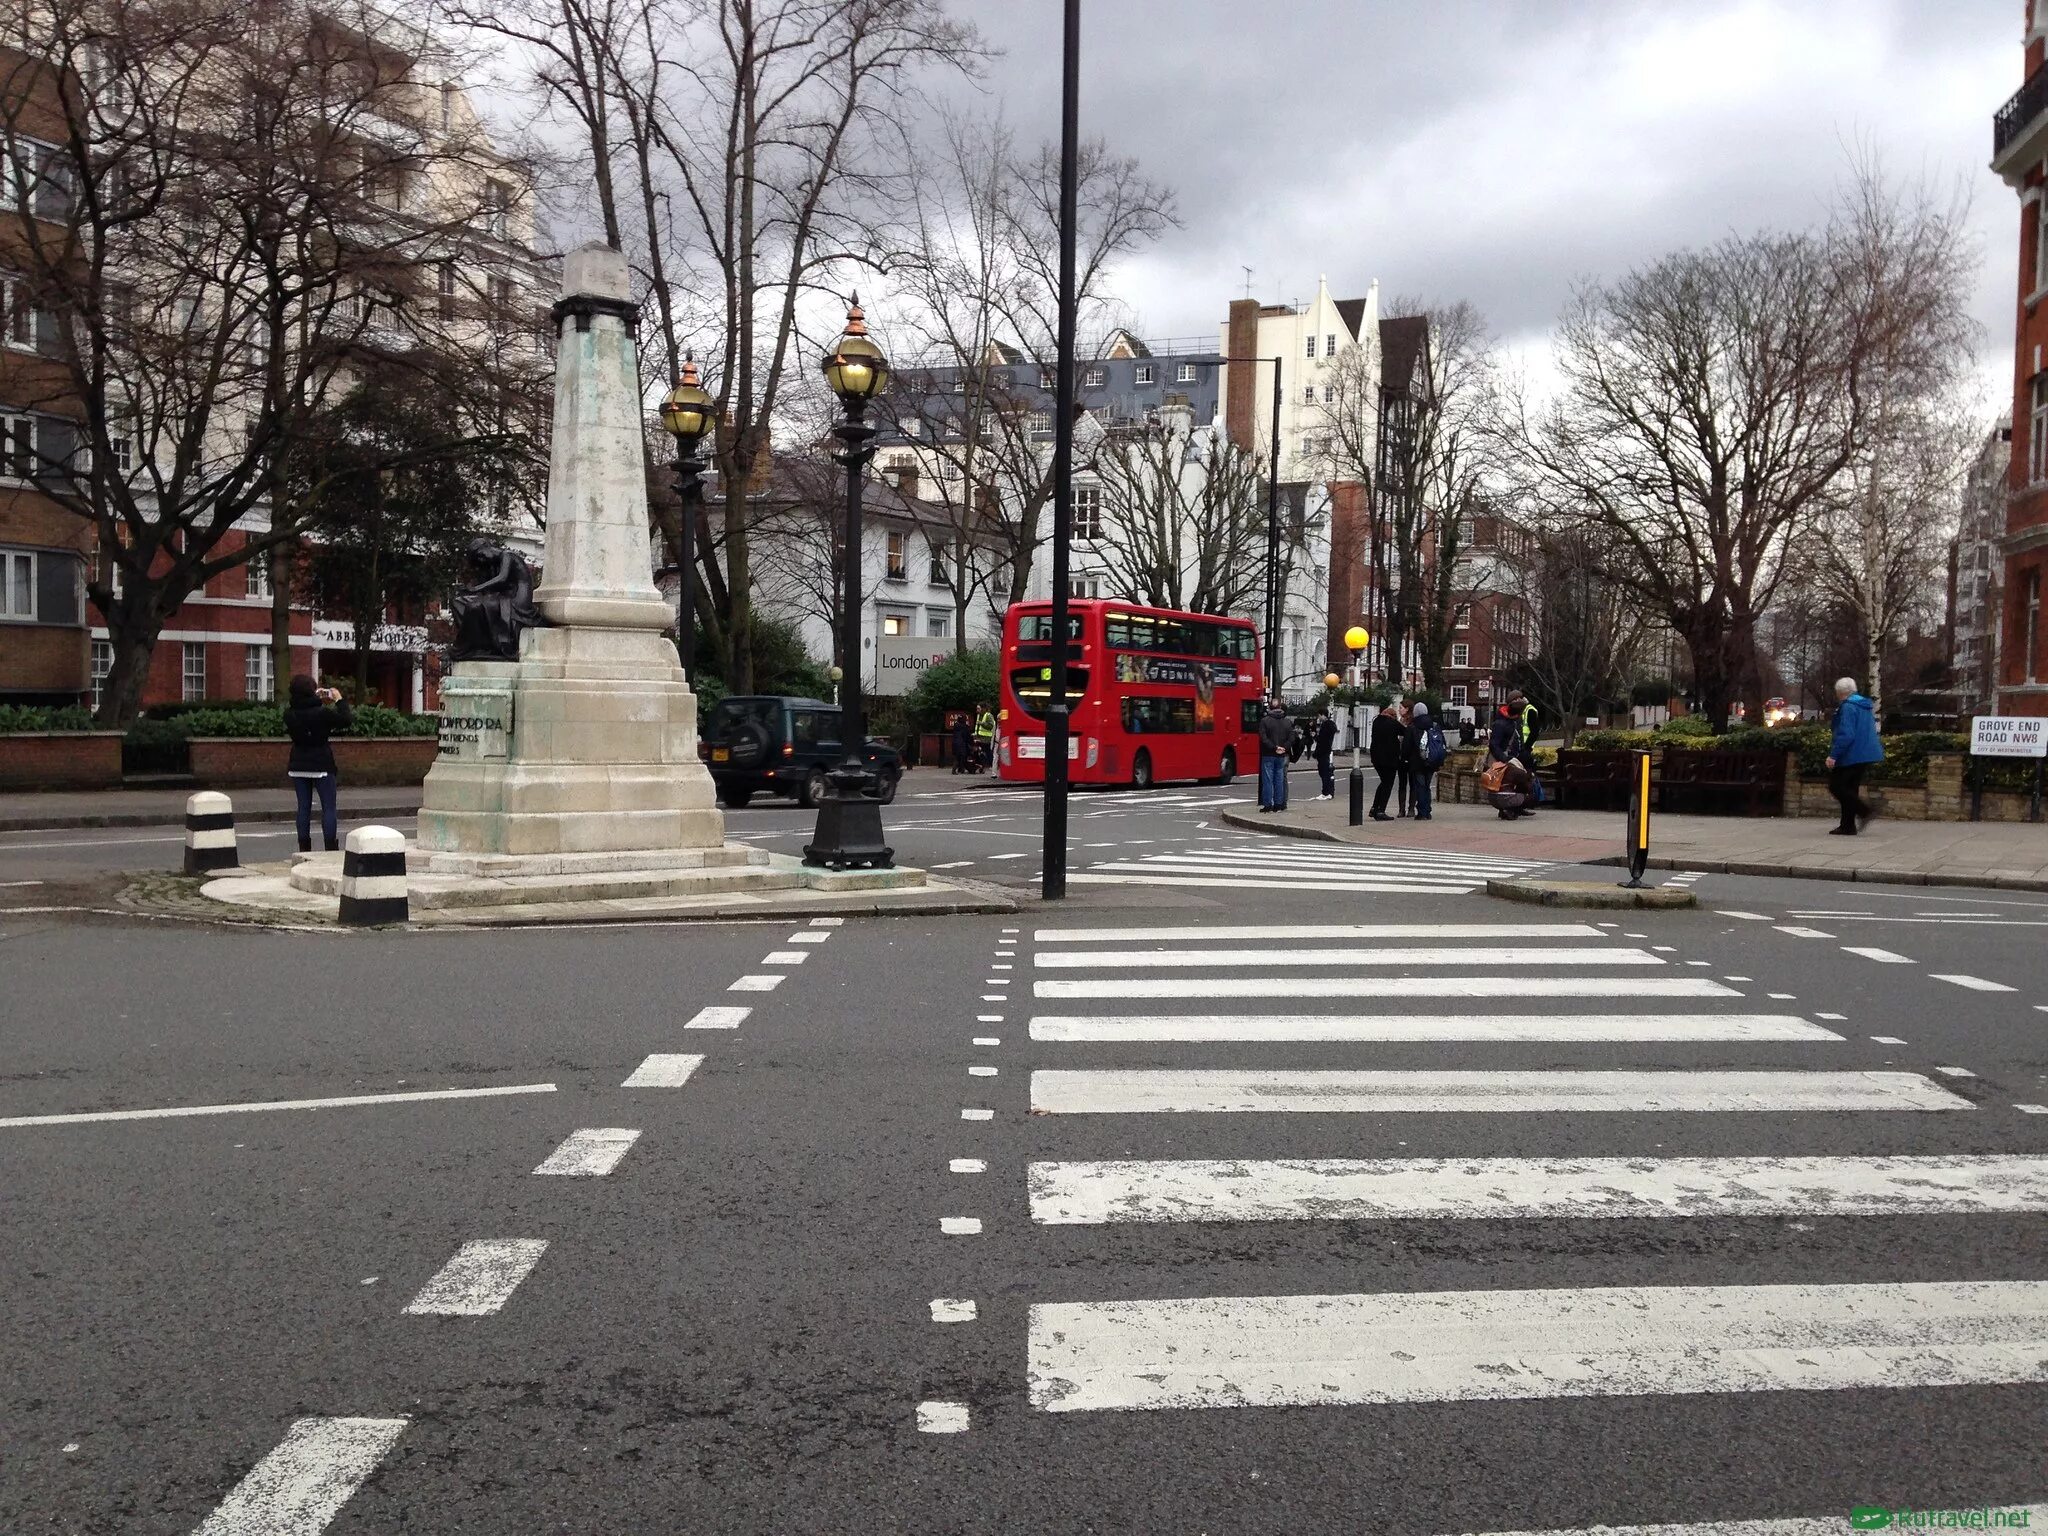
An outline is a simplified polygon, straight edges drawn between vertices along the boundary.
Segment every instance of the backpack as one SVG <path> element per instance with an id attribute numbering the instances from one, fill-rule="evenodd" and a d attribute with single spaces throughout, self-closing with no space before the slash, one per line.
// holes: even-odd
<path id="1" fill-rule="evenodd" d="M 1440 768 L 1447 756 L 1447 744 L 1440 726 L 1432 719 L 1429 724 L 1425 735 L 1423 756 L 1425 765 L 1432 769 Z"/>

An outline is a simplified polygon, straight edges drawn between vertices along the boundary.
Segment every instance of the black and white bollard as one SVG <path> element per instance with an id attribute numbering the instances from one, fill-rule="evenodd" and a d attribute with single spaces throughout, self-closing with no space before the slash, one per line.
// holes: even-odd
<path id="1" fill-rule="evenodd" d="M 403 923 L 409 920 L 405 843 L 403 834 L 383 826 L 366 826 L 351 831 L 346 835 L 340 897 L 339 920 L 342 925 L 357 926 Z"/>
<path id="2" fill-rule="evenodd" d="M 222 793 L 208 791 L 191 794 L 186 803 L 183 871 L 188 875 L 206 874 L 239 867 L 237 843 L 230 797 Z"/>

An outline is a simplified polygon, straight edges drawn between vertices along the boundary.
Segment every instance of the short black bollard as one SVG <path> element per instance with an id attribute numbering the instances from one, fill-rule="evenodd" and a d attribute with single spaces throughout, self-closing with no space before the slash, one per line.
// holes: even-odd
<path id="1" fill-rule="evenodd" d="M 350 927 L 408 922 L 410 916 L 404 837 L 392 828 L 369 825 L 353 830 L 346 836 L 340 896 L 339 922 Z"/>
<path id="2" fill-rule="evenodd" d="M 1348 775 L 1348 824 L 1355 827 L 1363 824 L 1365 805 L 1365 778 L 1361 768 L 1353 766 Z"/>
<path id="3" fill-rule="evenodd" d="M 237 842 L 230 796 L 217 792 L 206 791 L 191 794 L 186 802 L 183 870 L 186 875 L 198 875 L 239 867 Z"/>

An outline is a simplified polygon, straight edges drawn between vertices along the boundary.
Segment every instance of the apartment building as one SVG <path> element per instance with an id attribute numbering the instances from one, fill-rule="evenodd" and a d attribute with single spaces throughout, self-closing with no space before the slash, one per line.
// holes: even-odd
<path id="1" fill-rule="evenodd" d="M 1445 694 L 1449 703 L 1472 706 L 1483 716 L 1507 693 L 1513 668 L 1530 657 L 1538 619 L 1529 595 L 1527 575 L 1534 542 L 1529 532 L 1510 516 L 1488 509 L 1468 517 L 1460 531 L 1455 580 L 1456 591 L 1451 640 L 1444 661 Z"/>
<path id="2" fill-rule="evenodd" d="M 1989 433 L 1966 473 L 1961 499 L 1957 532 L 1951 547 L 1949 581 L 1949 654 L 1963 713 L 1990 711 L 1996 688 L 2004 571 L 2000 545 L 2005 529 L 2007 489 L 2011 466 L 2011 428 L 2002 426 Z"/>

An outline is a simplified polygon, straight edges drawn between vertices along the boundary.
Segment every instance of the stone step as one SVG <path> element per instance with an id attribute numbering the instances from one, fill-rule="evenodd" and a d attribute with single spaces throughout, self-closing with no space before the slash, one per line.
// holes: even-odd
<path id="1" fill-rule="evenodd" d="M 681 849 L 514 855 L 445 852 L 408 846 L 407 872 L 417 875 L 457 875 L 493 878 L 604 873 L 666 869 L 702 869 L 752 865 L 765 866 L 769 861 L 768 852 L 747 845 L 730 843 L 719 846 Z"/>
<path id="2" fill-rule="evenodd" d="M 411 882 L 410 897 L 415 909 L 432 911 L 557 903 L 695 896 L 737 892 L 756 892 L 797 888 L 802 880 L 792 873 L 749 865 L 722 868 L 612 871 L 580 874 L 524 876 L 500 880 L 422 875 Z"/>

